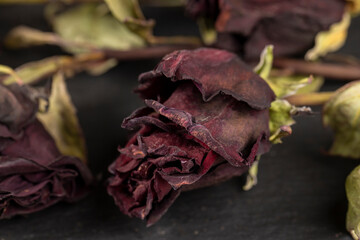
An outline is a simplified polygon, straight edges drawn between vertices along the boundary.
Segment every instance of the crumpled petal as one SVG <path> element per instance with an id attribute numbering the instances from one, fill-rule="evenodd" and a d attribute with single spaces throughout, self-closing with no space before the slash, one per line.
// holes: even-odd
<path id="1" fill-rule="evenodd" d="M 145 131 L 141 129 L 142 135 L 132 139 L 124 149 L 120 149 L 121 154 L 117 160 L 110 166 L 109 171 L 116 175 L 109 180 L 108 193 L 114 197 L 116 203 L 122 212 L 130 216 L 146 219 L 150 225 L 159 219 L 165 212 L 179 194 L 181 186 L 191 184 L 201 178 L 212 166 L 218 155 L 209 149 L 203 148 L 200 144 L 172 133 L 157 130 Z"/>
<path id="2" fill-rule="evenodd" d="M 3 124 L 7 126 L 11 132 L 16 132 L 34 120 L 39 107 L 38 103 L 38 99 L 42 97 L 46 97 L 45 95 L 41 95 L 41 93 L 30 87 L 26 85 L 20 86 L 16 84 L 12 84 L 8 86 L 0 85 L 0 124 Z"/>
<path id="3" fill-rule="evenodd" d="M 206 48 L 202 48 L 193 51 L 185 50 L 174 52 L 165 56 L 154 70 L 140 75 L 139 80 L 141 84 L 137 90 L 143 99 L 156 99 L 159 95 L 161 100 L 165 100 L 167 95 L 171 94 L 171 86 L 173 90 L 177 84 L 170 84 L 169 79 L 175 83 L 185 80 L 192 80 L 194 84 L 200 91 L 205 102 L 209 101 L 221 93 L 231 96 L 238 101 L 244 101 L 252 107 L 256 109 L 265 109 L 269 107 L 271 102 L 275 99 L 275 95 L 265 81 L 255 74 L 251 68 L 242 61 L 235 54 L 221 50 Z"/>
<path id="4" fill-rule="evenodd" d="M 267 140 L 269 136 L 268 125 L 269 124 L 268 111 L 264 110 L 260 111 L 254 110 L 242 102 L 238 102 L 226 96 L 219 96 L 209 103 L 202 103 L 200 94 L 197 93 L 195 87 L 189 83 L 184 83 L 182 87 L 177 89 L 169 99 L 163 104 L 153 100 L 146 100 L 146 104 L 163 116 L 173 121 L 177 125 L 183 127 L 194 137 L 200 142 L 204 144 L 235 166 L 251 165 L 256 155 L 268 151 L 270 146 Z M 140 115 L 135 115 L 136 117 L 132 119 L 127 118 L 122 127 L 135 126 L 143 123 L 144 117 Z M 151 120 L 152 123 L 156 121 Z"/>

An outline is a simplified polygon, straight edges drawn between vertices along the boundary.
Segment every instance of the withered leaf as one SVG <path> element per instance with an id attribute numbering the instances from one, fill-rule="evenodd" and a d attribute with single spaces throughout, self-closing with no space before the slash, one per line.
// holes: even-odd
<path id="1" fill-rule="evenodd" d="M 77 157 L 86 163 L 86 153 L 85 142 L 79 122 L 76 115 L 76 110 L 72 102 L 66 86 L 66 84 L 62 73 L 57 73 L 54 77 L 52 83 L 52 90 L 49 99 L 49 108 L 47 112 L 37 114 L 37 118 L 41 121 L 45 128 L 53 138 L 60 152 L 64 155 Z"/>
<path id="2" fill-rule="evenodd" d="M 93 74 L 94 75 L 98 75 L 106 71 L 117 63 L 114 59 L 104 60 L 102 53 L 90 53 L 88 54 L 80 54 L 74 57 L 68 56 L 58 56 L 46 58 L 41 60 L 37 61 L 30 62 L 20 66 L 13 72 L 17 75 L 11 74 L 8 76 L 0 76 L 0 81 L 4 84 L 9 84 L 20 81 L 24 84 L 34 84 L 43 79 L 49 77 L 53 75 L 57 72 L 61 70 L 68 76 L 72 76 L 74 73 L 85 70 Z"/>
<path id="3" fill-rule="evenodd" d="M 93 46 L 98 49 L 128 50 L 129 49 L 142 47 L 146 45 L 146 41 L 139 35 L 135 32 L 128 28 L 126 24 L 117 20 L 115 17 L 108 13 L 105 5 L 91 4 L 83 4 L 66 11 L 55 16 L 52 22 L 55 32 L 65 40 L 77 43 L 79 45 L 83 44 Z M 69 45 L 71 52 L 81 52 L 85 50 L 78 47 L 72 48 Z"/>

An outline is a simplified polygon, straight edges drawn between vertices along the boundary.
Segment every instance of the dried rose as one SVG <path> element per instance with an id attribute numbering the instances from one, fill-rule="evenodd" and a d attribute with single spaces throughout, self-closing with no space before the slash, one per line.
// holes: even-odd
<path id="1" fill-rule="evenodd" d="M 124 121 L 122 126 L 130 130 L 142 128 L 129 142 L 125 148 L 119 150 L 121 154 L 109 169 L 114 176 L 109 179 L 108 191 L 122 212 L 130 216 L 146 219 L 149 225 L 155 223 L 165 212 L 181 191 L 209 185 L 241 174 L 248 170 L 257 155 L 267 152 L 270 146 L 269 137 L 269 107 L 275 96 L 269 86 L 234 54 L 222 50 L 208 49 L 204 48 L 192 51 L 178 51 L 165 56 L 154 70 L 139 76 L 140 86 L 137 91 L 145 101 L 147 107 L 136 111 Z"/>
<path id="2" fill-rule="evenodd" d="M 213 1 L 205 0 L 196 1 L 194 0 L 189 0 L 188 5 L 193 7 L 189 14 L 196 17 L 201 16 L 212 18 L 215 22 L 215 29 L 219 33 L 216 45 L 222 48 L 240 51 L 247 60 L 252 60 L 257 59 L 263 48 L 267 45 L 271 44 L 275 46 L 275 56 L 305 55 L 306 51 L 313 47 L 315 38 L 318 33 L 329 29 L 331 25 L 340 21 L 344 15 L 346 1 L 340 0 L 317 0 L 319 1 L 305 0 L 298 1 L 292 0 L 217 0 L 218 6 Z M 215 17 L 214 12 L 220 12 Z"/>
<path id="3" fill-rule="evenodd" d="M 74 201 L 84 196 L 92 178 L 90 172 L 87 168 L 78 158 L 65 156 L 60 153 L 53 139 L 45 129 L 41 123 L 35 118 L 39 107 L 39 99 L 46 96 L 26 85 L 20 86 L 16 84 L 5 86 L 0 84 L 0 218 L 9 218 L 15 215 L 31 213 L 43 209 L 56 203 L 62 200 L 69 201 Z"/>

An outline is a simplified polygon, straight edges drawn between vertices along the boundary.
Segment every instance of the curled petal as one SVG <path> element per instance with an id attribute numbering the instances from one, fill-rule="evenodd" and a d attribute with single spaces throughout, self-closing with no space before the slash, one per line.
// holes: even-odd
<path id="1" fill-rule="evenodd" d="M 238 101 L 244 101 L 252 107 L 256 109 L 264 109 L 270 107 L 270 103 L 275 99 L 275 95 L 265 81 L 255 74 L 252 69 L 239 59 L 235 54 L 221 50 L 204 48 L 192 51 L 184 50 L 176 52 L 166 55 L 153 71 L 140 75 L 139 80 L 142 85 L 137 90 L 143 98 L 147 98 L 156 99 L 159 94 L 161 101 L 167 93 L 169 95 L 169 80 L 176 82 L 186 80 L 192 80 L 194 84 L 202 94 L 203 101 L 208 102 L 221 93 L 231 96 Z"/>

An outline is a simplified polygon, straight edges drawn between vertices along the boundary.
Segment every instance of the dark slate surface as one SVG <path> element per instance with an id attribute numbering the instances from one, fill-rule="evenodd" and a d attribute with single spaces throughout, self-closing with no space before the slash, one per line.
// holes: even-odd
<path id="1" fill-rule="evenodd" d="M 101 184 L 85 199 L 74 205 L 61 203 L 41 212 L 0 222 L 0 240 L 45 239 L 87 239 L 237 239 L 257 240 L 270 239 L 327 239 L 351 239 L 345 229 L 345 217 L 347 205 L 344 187 L 344 182 L 348 173 L 357 165 L 358 161 L 326 156 L 325 152 L 331 143 L 331 132 L 322 128 L 320 113 L 310 117 L 298 117 L 292 136 L 287 138 L 282 145 L 274 146 L 269 154 L 263 157 L 260 165 L 258 186 L 248 192 L 241 191 L 244 178 L 234 179 L 219 185 L 191 192 L 183 193 L 160 221 L 152 227 L 146 228 L 144 223 L 139 220 L 126 217 L 119 212 Z M 142 104 L 131 91 L 136 85 L 137 75 L 152 68 L 158 60 L 124 62 L 103 76 L 95 78 L 82 73 L 69 81 L 69 87 L 78 110 L 80 121 L 84 129 L 89 150 L 90 166 L 96 175 L 107 176 L 106 169 L 117 155 L 116 146 L 125 143 L 129 133 L 120 128 L 121 120 Z M 42 20 L 42 8 L 36 6 L 6 7 L 0 6 L 0 39 L 11 27 L 21 24 L 25 24 L 43 29 L 50 29 Z M 181 9 L 146 9 L 147 15 L 157 19 L 159 24 L 156 30 L 159 33 L 180 34 L 189 34 L 196 33 L 196 28 L 191 21 L 182 17 Z M 57 47 L 39 47 L 31 49 L 18 51 L 9 51 L 0 48 L 0 64 L 5 64 L 15 67 L 26 62 L 61 53 Z M 360 18 L 354 21 L 348 41 L 342 52 L 360 57 L 358 45 L 360 41 Z M 324 88 L 326 90 L 338 88 L 339 83 L 328 82 Z"/>

